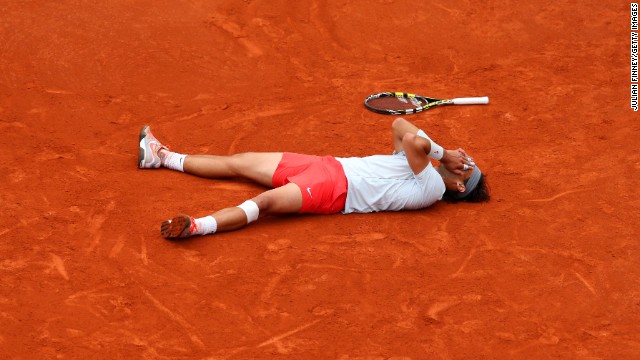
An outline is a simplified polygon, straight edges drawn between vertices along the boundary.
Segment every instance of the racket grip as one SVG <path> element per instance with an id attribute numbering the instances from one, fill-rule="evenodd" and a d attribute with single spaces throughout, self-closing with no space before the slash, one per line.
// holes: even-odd
<path id="1" fill-rule="evenodd" d="M 476 97 L 458 98 L 451 99 L 453 100 L 453 104 L 458 105 L 462 105 L 483 104 L 488 104 L 489 102 L 489 98 L 485 96 L 486 97 Z"/>

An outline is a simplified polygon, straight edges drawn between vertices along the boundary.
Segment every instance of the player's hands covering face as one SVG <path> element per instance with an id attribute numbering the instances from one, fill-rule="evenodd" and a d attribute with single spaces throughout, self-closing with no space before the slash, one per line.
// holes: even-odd
<path id="1" fill-rule="evenodd" d="M 443 157 L 440 161 L 445 167 L 446 169 L 455 174 L 459 175 L 463 175 L 467 171 L 473 170 L 473 168 L 475 165 L 472 158 L 467 155 L 463 149 L 460 148 L 456 150 L 445 150 L 445 153 Z"/>

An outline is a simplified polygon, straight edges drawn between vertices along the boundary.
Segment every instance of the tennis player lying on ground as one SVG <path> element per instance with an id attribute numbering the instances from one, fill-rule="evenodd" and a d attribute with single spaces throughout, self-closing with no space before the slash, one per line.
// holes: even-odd
<path id="1" fill-rule="evenodd" d="M 235 207 L 225 208 L 201 219 L 181 214 L 161 224 L 161 235 L 165 238 L 183 238 L 198 234 L 203 235 L 239 229 L 263 216 L 282 214 L 309 213 L 320 214 L 409 210 L 425 208 L 439 200 L 481 202 L 489 200 L 488 188 L 484 176 L 471 158 L 462 149 L 446 150 L 429 138 L 423 131 L 404 119 L 396 118 L 392 125 L 395 150 L 393 155 L 377 155 L 366 157 L 337 158 L 330 156 L 318 156 L 289 153 L 241 153 L 228 156 L 204 155 L 186 155 L 172 152 L 153 136 L 149 126 L 144 126 L 140 133 L 139 168 L 146 169 L 163 167 L 207 178 L 244 177 L 271 189 Z M 431 163 L 430 157 L 441 162 L 436 168 Z"/>

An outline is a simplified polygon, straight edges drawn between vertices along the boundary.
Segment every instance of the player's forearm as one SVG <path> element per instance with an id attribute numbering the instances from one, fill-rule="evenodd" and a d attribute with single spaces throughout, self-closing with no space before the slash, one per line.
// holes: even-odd
<path id="1" fill-rule="evenodd" d="M 439 161 L 450 171 L 461 176 L 464 170 L 472 169 L 474 165 L 473 160 L 466 155 L 463 149 L 453 150 L 447 150 L 435 142 L 422 130 L 402 118 L 397 118 L 393 124 L 394 136 L 401 136 L 401 146 L 407 155 L 410 165 L 416 174 L 422 170 L 428 161 L 429 157 Z"/>

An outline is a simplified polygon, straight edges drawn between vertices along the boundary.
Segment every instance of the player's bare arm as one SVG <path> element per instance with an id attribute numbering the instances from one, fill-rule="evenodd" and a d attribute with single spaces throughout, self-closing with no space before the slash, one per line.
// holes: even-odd
<path id="1" fill-rule="evenodd" d="M 440 161 L 446 169 L 458 175 L 463 175 L 464 171 L 473 169 L 473 159 L 467 155 L 465 151 L 460 148 L 456 150 L 447 150 L 440 147 L 428 137 L 418 136 L 420 129 L 408 121 L 402 118 L 396 118 L 392 124 L 394 145 L 396 152 L 405 151 L 413 171 L 417 174 L 427 166 L 428 162 L 428 158 L 423 158 L 422 154 L 428 155 L 434 150 L 430 157 Z M 432 144 L 436 145 L 440 149 L 432 149 Z"/>

